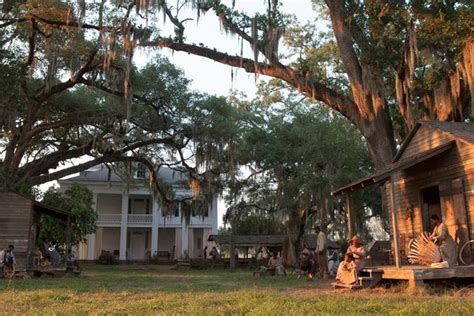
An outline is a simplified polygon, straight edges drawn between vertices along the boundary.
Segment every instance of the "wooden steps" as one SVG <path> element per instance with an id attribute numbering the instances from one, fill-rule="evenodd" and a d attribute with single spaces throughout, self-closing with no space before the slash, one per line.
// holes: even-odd
<path id="1" fill-rule="evenodd" d="M 189 268 L 191 267 L 191 263 L 190 259 L 178 259 L 176 265 L 177 268 Z"/>
<path id="2" fill-rule="evenodd" d="M 352 284 L 350 285 L 334 282 L 330 284 L 332 285 L 334 289 L 341 288 L 345 288 L 353 290 L 363 289 L 362 285 L 358 284 Z"/>

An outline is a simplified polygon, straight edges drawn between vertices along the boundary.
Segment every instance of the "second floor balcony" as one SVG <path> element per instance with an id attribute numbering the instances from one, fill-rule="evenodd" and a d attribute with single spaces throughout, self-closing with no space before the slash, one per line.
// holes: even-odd
<path id="1" fill-rule="evenodd" d="M 97 220 L 97 225 L 102 226 L 120 226 L 122 221 L 122 214 L 118 213 L 99 213 Z M 151 227 L 153 218 L 151 214 L 127 214 L 127 222 L 128 226 L 138 226 Z"/>

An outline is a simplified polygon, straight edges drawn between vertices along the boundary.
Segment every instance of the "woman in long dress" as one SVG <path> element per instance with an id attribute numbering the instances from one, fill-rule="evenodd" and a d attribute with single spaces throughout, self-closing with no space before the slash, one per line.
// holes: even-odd
<path id="1" fill-rule="evenodd" d="M 431 236 L 431 240 L 437 244 L 440 250 L 443 262 L 445 260 L 450 267 L 454 266 L 456 261 L 456 250 L 455 243 L 452 237 L 449 235 L 446 224 L 443 223 L 437 215 L 432 215 L 430 218 L 430 224 L 434 227 Z"/>
<path id="2" fill-rule="evenodd" d="M 350 244 L 348 248 L 343 262 L 339 266 L 336 278 L 337 282 L 349 285 L 357 282 L 358 278 L 358 274 L 365 266 L 366 252 L 362 241 L 360 237 L 356 235 L 357 236 L 353 236 L 349 242 Z"/>
<path id="3" fill-rule="evenodd" d="M 367 254 L 362 239 L 358 236 L 356 235 L 351 238 L 349 247 L 348 248 L 346 253 L 351 253 L 354 257 L 354 261 L 356 265 L 357 271 L 358 272 L 362 270 L 365 267 Z"/>

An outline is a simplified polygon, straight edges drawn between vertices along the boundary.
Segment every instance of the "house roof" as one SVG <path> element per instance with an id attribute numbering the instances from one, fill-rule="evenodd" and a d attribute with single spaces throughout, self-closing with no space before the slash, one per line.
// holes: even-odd
<path id="1" fill-rule="evenodd" d="M 391 174 L 407 169 L 441 154 L 454 147 L 456 142 L 454 140 L 417 154 L 408 157 L 402 158 L 375 172 L 350 184 L 332 191 L 333 196 L 346 192 L 356 191 L 368 186 L 383 182 L 389 178 Z"/>
<path id="2" fill-rule="evenodd" d="M 123 182 L 123 178 L 117 173 L 104 165 L 99 165 L 94 167 L 87 170 L 83 171 L 78 175 L 70 178 L 65 178 L 58 181 L 60 182 Z M 187 177 L 184 172 L 174 170 L 168 167 L 161 167 L 158 171 L 158 178 L 162 181 L 170 184 L 185 181 L 187 181 Z"/>

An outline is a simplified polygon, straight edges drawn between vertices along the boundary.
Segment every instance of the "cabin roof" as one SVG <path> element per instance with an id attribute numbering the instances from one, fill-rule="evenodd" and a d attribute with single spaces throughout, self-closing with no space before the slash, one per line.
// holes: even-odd
<path id="1" fill-rule="evenodd" d="M 233 239 L 234 246 L 238 247 L 242 247 L 265 246 L 283 246 L 284 241 L 288 237 L 285 235 L 224 235 L 210 235 L 207 241 L 213 241 L 221 245 L 229 245 L 232 237 Z"/>
<path id="2" fill-rule="evenodd" d="M 0 194 L 2 193 L 6 193 L 6 192 L 15 194 L 20 196 L 25 199 L 30 201 L 32 206 L 33 211 L 36 212 L 65 220 L 68 218 L 74 219 L 72 218 L 76 217 L 72 213 L 47 205 L 36 200 L 24 194 L 19 193 L 15 191 L 4 188 L 0 190 Z"/>
<path id="3" fill-rule="evenodd" d="M 452 148 L 457 140 L 474 145 L 474 124 L 462 122 L 447 122 L 426 120 L 417 122 L 415 126 L 408 135 L 395 156 L 391 164 L 382 169 L 378 170 L 371 174 L 355 181 L 345 186 L 332 191 L 333 195 L 359 190 L 365 187 L 383 182 L 393 173 L 407 169 L 438 155 Z M 447 133 L 454 137 L 456 140 L 451 141 L 434 148 L 425 151 L 408 157 L 403 157 L 404 152 L 419 129 L 423 126 L 443 132 Z"/>
<path id="4" fill-rule="evenodd" d="M 403 154 L 411 141 L 421 126 L 425 126 L 429 128 L 436 129 L 442 132 L 447 133 L 460 140 L 474 145 L 474 123 L 451 122 L 439 121 L 426 120 L 417 122 L 413 129 L 409 133 L 398 151 L 394 157 L 393 162 L 395 162 L 400 159 Z"/>
<path id="5" fill-rule="evenodd" d="M 345 186 L 332 191 L 333 196 L 346 192 L 350 192 L 359 190 L 365 187 L 383 182 L 389 178 L 393 173 L 407 169 L 441 154 L 454 147 L 456 141 L 453 140 L 436 147 L 411 156 L 402 158 L 390 164 L 386 167 L 375 172 L 367 176 Z"/>
<path id="6" fill-rule="evenodd" d="M 244 247 L 267 246 L 277 246 L 282 247 L 287 237 L 286 235 L 233 235 L 233 242 L 235 247 Z M 230 245 L 230 235 L 210 235 L 207 241 L 213 241 L 221 245 Z M 304 243 L 307 243 L 308 248 L 313 249 L 316 247 L 317 234 L 308 234 L 303 236 Z M 339 244 L 333 241 L 328 239 L 328 249 L 339 249 L 341 248 Z"/>

